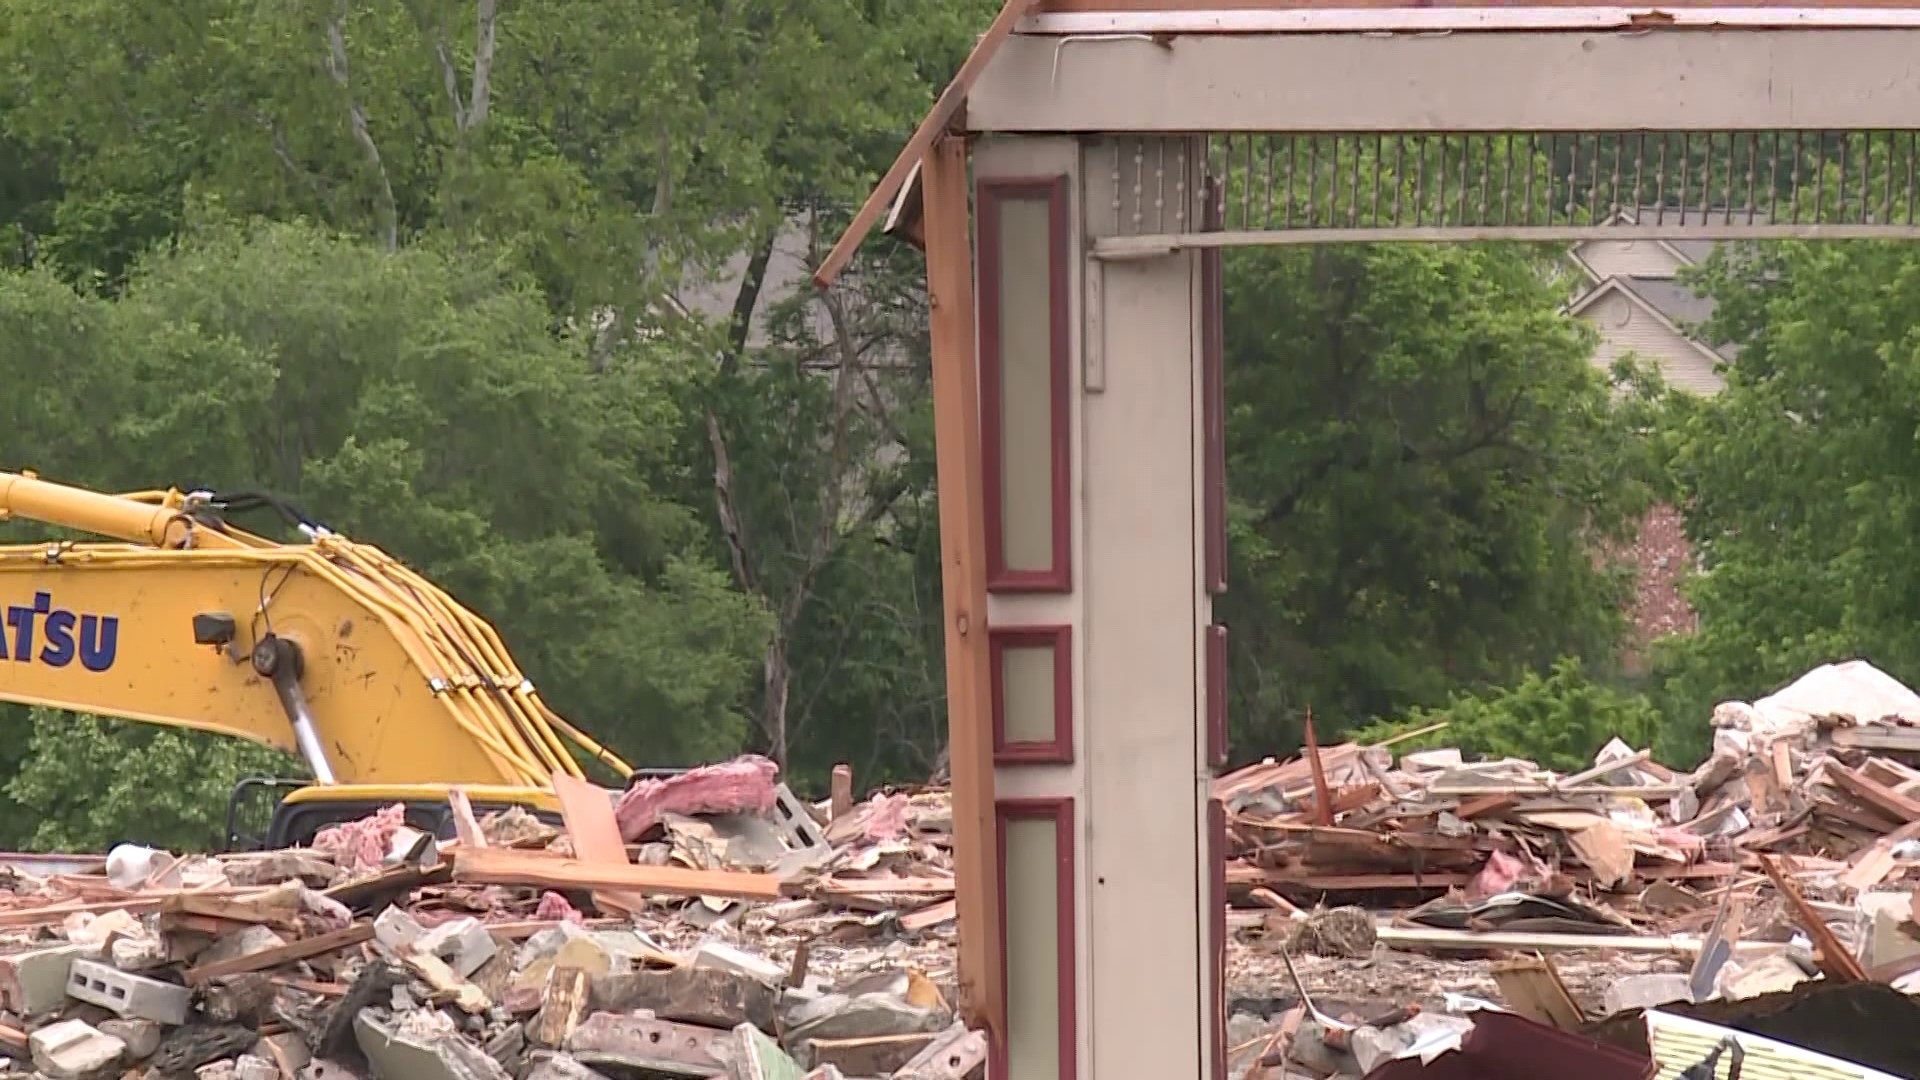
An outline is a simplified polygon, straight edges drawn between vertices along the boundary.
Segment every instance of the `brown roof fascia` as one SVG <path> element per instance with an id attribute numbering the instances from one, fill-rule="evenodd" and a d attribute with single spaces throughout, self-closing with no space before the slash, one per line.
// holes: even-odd
<path id="1" fill-rule="evenodd" d="M 1653 12 L 1663 9 L 1708 9 L 1728 7 L 1801 10 L 1898 9 L 1915 7 L 1914 0 L 1738 0 L 1636 0 L 1632 2 L 1597 0 L 1526 0 L 1522 3 L 1502 3 L 1491 0 L 1324 0 L 1039 0 L 1037 10 L 1046 13 L 1081 13 L 1296 10 L 1385 10 L 1422 8 L 1473 9 L 1522 7 L 1550 8 L 1623 7 Z"/>
<path id="2" fill-rule="evenodd" d="M 896 194 L 905 186 L 909 174 L 963 106 L 967 95 L 987 64 L 1035 0 L 1007 0 L 1000 11 L 876 187 L 872 191 L 813 276 L 816 286 L 823 289 L 832 285 Z"/>

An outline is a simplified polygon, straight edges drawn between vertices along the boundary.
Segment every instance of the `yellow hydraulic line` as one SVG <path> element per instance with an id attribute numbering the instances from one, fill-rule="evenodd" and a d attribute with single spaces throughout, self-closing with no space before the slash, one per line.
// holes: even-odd
<path id="1" fill-rule="evenodd" d="M 549 759 L 536 725 L 517 724 L 499 700 L 482 692 L 485 687 L 473 685 L 499 679 L 495 674 L 483 670 L 469 677 L 453 679 L 455 697 L 470 704 L 478 715 L 477 719 L 491 728 L 495 734 L 516 749 L 516 764 L 526 771 L 530 783 L 544 783 L 559 761 Z M 469 669 L 465 659 L 458 656 L 460 637 L 447 623 L 420 619 L 418 609 L 424 608 L 431 616 L 435 598 L 415 596 L 416 606 L 398 602 L 389 594 L 400 590 L 379 573 L 369 553 L 343 543 L 329 545 L 337 559 L 349 565 L 332 569 L 353 579 L 356 594 L 366 598 L 375 596 L 393 608 L 459 662 L 460 670 Z M 450 606 L 449 615 L 458 617 L 459 608 Z M 477 652 L 468 641 L 467 652 Z"/>
<path id="2" fill-rule="evenodd" d="M 580 729 L 576 728 L 542 703 L 541 707 L 546 720 L 576 742 L 593 757 L 606 763 L 623 774 L 630 774 L 634 770 L 626 761 L 611 751 L 606 749 Z"/>
<path id="3" fill-rule="evenodd" d="M 496 632 L 484 619 L 453 601 L 445 592 L 381 550 L 358 544 L 354 554 L 371 563 L 399 582 L 398 587 L 410 592 L 417 603 L 453 624 L 446 632 L 451 641 L 465 641 L 469 650 L 481 656 L 491 671 L 483 677 L 495 684 L 492 697 L 476 694 L 486 701 L 496 703 L 550 769 L 584 776 L 558 733 L 539 711 L 525 700 L 531 692 L 525 689 L 526 677 L 517 668 Z"/>
<path id="4" fill-rule="evenodd" d="M 317 563 L 305 549 L 248 550 L 240 548 L 211 551 L 179 551 L 162 553 L 148 549 L 121 549 L 96 546 L 69 546 L 62 556 L 109 569 L 180 565 L 183 561 L 204 564 L 263 568 L 264 573 L 290 565 L 313 573 Z M 441 698 L 458 725 L 473 737 L 503 775 L 527 786 L 544 786 L 551 773 L 529 762 L 522 746 L 518 751 L 503 740 L 497 727 L 459 707 L 458 696 Z M 44 547 L 0 549 L 0 565 L 23 559 L 41 567 L 47 562 Z M 410 647 L 405 632 L 396 632 L 396 638 L 419 664 L 418 651 Z M 321 574 L 338 573 L 337 568 L 319 564 Z M 365 604 L 368 597 L 355 596 Z M 377 609 L 384 604 L 369 604 Z"/>
<path id="5" fill-rule="evenodd" d="M 190 525 L 179 513 L 179 495 L 169 492 L 158 506 L 41 480 L 30 474 L 0 472 L 0 518 L 15 516 L 163 548 L 177 548 L 186 542 Z M 193 529 L 195 539 L 208 535 L 212 530 Z"/>

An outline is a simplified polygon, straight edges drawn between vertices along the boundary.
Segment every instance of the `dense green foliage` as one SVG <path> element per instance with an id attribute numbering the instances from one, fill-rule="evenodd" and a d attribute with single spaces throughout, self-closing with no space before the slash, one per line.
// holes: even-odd
<path id="1" fill-rule="evenodd" d="M 1725 392 L 1708 408 L 1692 409 L 1676 441 L 1676 470 L 1690 502 L 1687 526 L 1704 562 L 1690 593 L 1702 616 L 1699 634 L 1669 643 L 1662 660 L 1669 714 L 1692 723 L 1694 748 L 1704 743 L 1703 721 L 1714 701 L 1773 690 L 1818 663 L 1861 656 L 1909 682 L 1920 677 L 1920 581 L 1909 549 L 1920 510 L 1920 339 L 1920 251 L 1902 243 L 1794 243 L 1714 261 L 1701 281 L 1720 300 L 1710 331 L 1742 346 Z"/>
<path id="2" fill-rule="evenodd" d="M 1373 723 L 1352 733 L 1352 737 L 1371 744 L 1445 723 L 1445 728 L 1397 742 L 1397 752 L 1453 746 L 1469 759 L 1519 757 L 1562 772 L 1578 772 L 1593 764 L 1596 752 L 1617 736 L 1633 748 L 1652 746 L 1662 726 L 1659 712 L 1646 696 L 1593 681 L 1576 660 L 1568 659 L 1555 663 L 1547 676 L 1529 670 L 1515 685 L 1481 694 L 1453 694 L 1442 708 L 1414 708 L 1401 721 Z"/>
<path id="3" fill-rule="evenodd" d="M 840 288 L 817 295 L 803 279 L 991 14 L 988 1 L 804 0 L 685 6 L 651 0 L 333 0 L 269 7 L 219 0 L 132 6 L 100 0 L 0 0 L 0 379 L 0 465 L 94 486 L 268 489 L 293 498 L 324 523 L 396 553 L 494 621 L 551 704 L 639 764 L 680 764 L 758 748 L 785 760 L 804 789 L 844 759 L 863 781 L 926 777 L 944 755 L 939 566 L 921 264 L 910 248 L 875 238 Z M 1668 657 L 1654 697 L 1677 716 L 1845 648 L 1920 663 L 1920 640 L 1901 622 L 1912 445 L 1905 319 L 1916 298 L 1908 255 L 1876 249 L 1783 248 L 1777 282 L 1723 275 L 1727 332 L 1749 342 L 1725 409 L 1670 405 L 1655 392 L 1616 401 L 1587 361 L 1591 336 L 1558 312 L 1570 288 L 1557 252 L 1506 245 L 1247 251 L 1227 259 L 1233 588 L 1227 600 L 1237 753 L 1288 753 L 1309 704 L 1328 735 L 1374 721 L 1450 720 L 1449 741 L 1571 765 L 1611 736 L 1654 738 L 1646 700 L 1613 687 L 1626 579 L 1592 553 L 1679 480 L 1715 573 L 1699 586 L 1706 632 Z M 0 723 L 19 733 L 0 756 L 0 845 L 101 845 L 124 837 L 189 847 L 213 837 L 232 778 L 294 767 L 264 750 L 202 736 L 1 706 Z M 46 534 L 14 523 L 8 541 Z"/>
<path id="4" fill-rule="evenodd" d="M 1537 254 L 1504 246 L 1403 246 L 1252 251 L 1230 264 L 1228 295 L 1229 484 L 1235 501 L 1234 581 L 1221 613 L 1233 632 L 1236 723 L 1258 735 L 1245 749 L 1294 744 L 1305 707 L 1336 728 L 1445 699 L 1450 689 L 1505 684 L 1568 654 L 1605 667 L 1618 638 L 1628 582 L 1591 558 L 1592 540 L 1625 527 L 1654 491 L 1641 447 L 1609 399 L 1604 377 L 1589 364 L 1591 329 L 1555 312 L 1565 286 Z"/>

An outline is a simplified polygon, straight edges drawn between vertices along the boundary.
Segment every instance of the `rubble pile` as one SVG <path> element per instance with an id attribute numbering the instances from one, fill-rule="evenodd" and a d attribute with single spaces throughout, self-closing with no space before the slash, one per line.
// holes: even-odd
<path id="1" fill-rule="evenodd" d="M 14 858 L 5 863 L 0 926 L 0 1053 L 47 1080 L 94 1080 L 136 1071 L 203 1080 L 595 1080 L 649 1076 L 959 1080 L 985 1061 L 985 1037 L 958 1024 L 952 1005 L 951 945 L 937 932 L 952 921 L 946 801 L 884 794 L 827 824 L 755 759 L 634 785 L 618 803 L 587 783 L 559 783 L 564 828 L 518 808 L 477 819 L 463 797 L 452 799 L 458 839 L 444 842 L 407 825 L 402 806 L 323 831 L 307 849 L 187 858 L 125 845 L 101 859 Z"/>
<path id="2" fill-rule="evenodd" d="M 620 1080 L 666 1077 L 954 1079 L 982 1075 L 987 1041 L 955 1017 L 953 814 L 944 790 L 882 792 L 856 803 L 843 768 L 826 805 L 798 801 L 768 760 L 750 757 L 635 783 L 617 796 L 582 781 L 556 777 L 557 819 L 515 809 L 479 816 L 457 790 L 450 796 L 452 839 L 420 832 L 400 805 L 323 831 L 307 849 L 186 858 L 125 844 L 104 857 L 0 856 L 0 1056 L 46 1080 L 98 1080 L 138 1072 L 200 1080 Z M 1920 933 L 1920 743 L 1920 695 L 1858 661 L 1819 669 L 1772 697 L 1720 706 L 1711 758 L 1683 773 L 1616 739 L 1582 772 L 1561 775 L 1522 760 L 1472 761 L 1457 751 L 1340 744 L 1246 767 L 1214 782 L 1227 819 L 1227 1032 L 1231 1077 L 1529 1076 L 1500 1064 L 1551 1054 L 1596 1076 L 1676 1075 L 1740 1031 L 1753 1067 L 1811 1076 L 1838 1060 L 1880 1068 L 1833 1075 L 1920 1075 L 1920 1053 L 1888 1039 L 1920 1022 Z"/>
<path id="3" fill-rule="evenodd" d="M 1560 775 L 1523 760 L 1468 761 L 1456 749 L 1395 752 L 1392 746 L 1314 745 L 1293 761 L 1264 761 L 1217 779 L 1213 792 L 1228 812 L 1230 918 L 1244 946 L 1229 962 L 1235 1075 L 1257 1078 L 1282 1065 L 1314 1077 L 1433 1075 L 1409 1068 L 1469 1056 L 1476 1037 L 1512 1047 L 1543 1036 L 1512 1027 L 1511 1016 L 1566 1035 L 1636 1030 L 1637 1054 L 1702 1055 L 1719 1033 L 1813 991 L 1854 997 L 1799 1007 L 1830 1018 L 1825 1025 L 1785 1024 L 1797 1037 L 1768 1051 L 1798 1070 L 1815 1069 L 1814 1051 L 1889 1070 L 1875 1075 L 1920 1075 L 1916 1054 L 1869 1045 L 1888 1036 L 1887 1024 L 1839 1023 L 1830 1016 L 1857 1016 L 1876 990 L 1900 1002 L 1896 1029 L 1920 1018 L 1920 937 L 1920 799 L 1920 695 L 1862 661 L 1822 666 L 1767 699 L 1722 704 L 1713 715 L 1713 754 L 1692 771 L 1675 771 L 1615 739 L 1579 774 Z M 1233 996 L 1253 971 L 1273 987 L 1265 999 Z M 1598 1042 L 1588 1063 L 1607 1076 Z"/>
<path id="4" fill-rule="evenodd" d="M 1519 890 L 1561 897 L 1583 889 L 1646 899 L 1649 910 L 1624 909 L 1620 918 L 1579 916 L 1579 921 L 1627 928 L 1672 914 L 1687 889 L 1765 880 L 1762 855 L 1791 855 L 1794 875 L 1824 894 L 1855 894 L 1897 881 L 1920 862 L 1920 770 L 1897 760 L 1900 754 L 1920 755 L 1920 696 L 1862 662 L 1819 668 L 1779 693 L 1756 703 L 1726 703 L 1715 712 L 1714 754 L 1691 773 L 1676 772 L 1615 739 L 1583 773 L 1559 776 L 1524 760 L 1465 761 L 1458 750 L 1411 751 L 1395 759 L 1390 747 L 1333 746 L 1284 763 L 1264 761 L 1218 779 L 1213 793 L 1226 804 L 1237 855 L 1228 870 L 1229 885 L 1279 907 L 1290 897 L 1456 890 L 1469 902 Z"/>

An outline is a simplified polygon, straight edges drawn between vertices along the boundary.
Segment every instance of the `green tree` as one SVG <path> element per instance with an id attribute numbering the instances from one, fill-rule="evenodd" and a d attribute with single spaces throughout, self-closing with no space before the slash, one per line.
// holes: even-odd
<path id="1" fill-rule="evenodd" d="M 1402 719 L 1372 723 L 1350 734 L 1355 739 L 1370 744 L 1445 722 L 1445 729 L 1407 739 L 1396 747 L 1399 752 L 1445 747 L 1458 748 L 1468 760 L 1519 757 L 1560 772 L 1578 772 L 1592 765 L 1596 753 L 1615 737 L 1635 748 L 1652 748 L 1662 728 L 1661 715 L 1649 697 L 1592 681 L 1577 660 L 1569 658 L 1556 662 L 1546 676 L 1530 671 L 1512 686 L 1474 694 L 1450 694 L 1444 707 L 1411 709 Z"/>
<path id="2" fill-rule="evenodd" d="M 21 823 L 15 842 L 30 850 L 101 851 L 124 841 L 179 851 L 213 850 L 224 841 L 224 814 L 233 784 L 244 776 L 302 776 L 297 762 L 276 751 L 241 740 L 186 731 L 134 727 L 120 722 L 36 708 L 31 710 L 19 740 L 24 743 L 26 763 L 5 785 Z"/>
<path id="3" fill-rule="evenodd" d="M 1654 492 L 1645 452 L 1589 362 L 1592 331 L 1556 312 L 1565 290 L 1550 254 L 1510 245 L 1277 248 L 1240 254 L 1227 264 L 1228 481 L 1233 498 L 1233 584 L 1219 611 L 1232 630 L 1236 733 L 1251 748 L 1297 745 L 1300 717 L 1310 704 L 1326 732 L 1444 700 L 1451 690 L 1506 684 L 1570 655 L 1604 667 L 1619 636 L 1626 582 L 1592 556 L 1592 540 L 1627 527 Z"/>
<path id="4" fill-rule="evenodd" d="M 1766 694 L 1819 663 L 1861 656 L 1909 682 L 1920 677 L 1920 625 L 1915 616 L 1920 576 L 1908 554 L 1911 532 L 1920 519 L 1920 408 L 1913 399 L 1920 382 L 1920 254 L 1904 243 L 1852 242 L 1782 242 L 1722 254 L 1710 263 L 1701 283 L 1718 300 L 1710 331 L 1742 346 L 1723 393 L 1680 426 L 1676 468 L 1688 500 L 1687 529 L 1703 565 L 1688 587 L 1701 624 L 1692 637 L 1666 643 L 1662 663 L 1670 713 L 1692 725 L 1698 744 L 1715 701 Z"/>
<path id="5" fill-rule="evenodd" d="M 553 333 L 537 287 L 498 261 L 421 245 L 393 254 L 305 226 L 210 223 L 190 234 L 180 249 L 141 260 L 118 300 L 81 297 L 40 271 L 0 279 L 0 378 L 49 388 L 11 406 L 0 461 L 45 467 L 51 477 L 110 490 L 162 486 L 276 490 L 319 516 L 323 524 L 391 551 L 499 625 L 511 650 L 557 709 L 638 763 L 700 760 L 737 752 L 748 730 L 743 702 L 767 626 L 755 602 L 730 588 L 724 572 L 705 558 L 702 522 L 658 490 L 677 482 L 676 437 L 684 423 L 674 395 L 687 361 L 672 343 L 632 345 L 605 371 Z M 77 790 L 106 781 L 91 763 L 81 772 L 65 758 L 27 763 L 35 806 L 51 808 L 52 777 L 65 770 Z M 118 766 L 131 775 L 151 772 L 139 753 Z M 66 836 L 105 826 L 66 821 Z M 14 538 L 45 534 L 15 522 Z"/>

